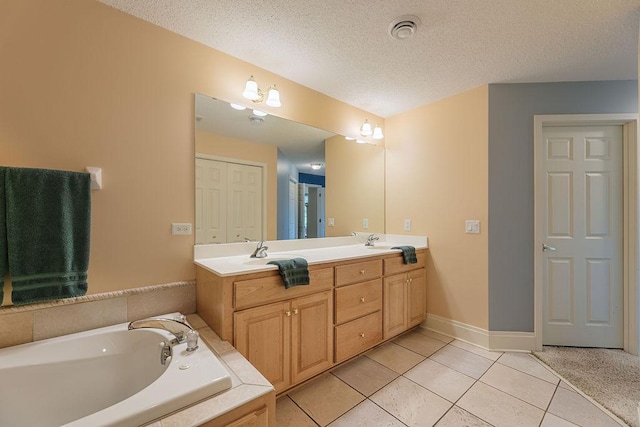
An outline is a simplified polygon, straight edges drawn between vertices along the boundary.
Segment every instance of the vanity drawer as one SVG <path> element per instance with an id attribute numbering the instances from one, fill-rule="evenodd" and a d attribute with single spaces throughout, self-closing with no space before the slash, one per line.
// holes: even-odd
<path id="1" fill-rule="evenodd" d="M 416 252 L 417 263 L 413 264 L 404 264 L 402 254 L 398 254 L 397 256 L 386 258 L 384 260 L 384 274 L 386 275 L 409 271 L 415 269 L 425 267 L 425 250 L 417 251 Z"/>
<path id="2" fill-rule="evenodd" d="M 335 320 L 336 324 L 340 324 L 382 309 L 382 278 L 342 287 L 335 289 Z"/>
<path id="3" fill-rule="evenodd" d="M 266 304 L 272 302 L 281 301 L 300 296 L 315 293 L 320 291 L 329 290 L 333 287 L 333 268 L 329 268 L 313 269 L 309 269 L 310 285 L 300 285 L 285 289 L 281 276 L 277 274 L 270 276 L 244 280 L 234 282 L 234 308 L 237 310 L 254 306 Z"/>
<path id="4" fill-rule="evenodd" d="M 366 261 L 345 265 L 335 267 L 336 277 L 336 287 L 378 278 L 382 276 L 382 260 L 373 260 L 371 261 Z"/>
<path id="5" fill-rule="evenodd" d="M 336 364 L 367 349 L 379 343 L 382 339 L 382 312 L 378 311 L 366 316 L 335 327 L 335 334 Z"/>

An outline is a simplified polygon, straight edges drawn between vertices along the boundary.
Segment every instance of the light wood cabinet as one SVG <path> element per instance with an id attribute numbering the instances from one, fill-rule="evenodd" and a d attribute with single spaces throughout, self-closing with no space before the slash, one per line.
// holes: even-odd
<path id="1" fill-rule="evenodd" d="M 269 271 L 231 276 L 220 276 L 200 267 L 196 268 L 196 296 L 197 312 L 220 337 L 235 346 L 273 385 L 278 394 L 421 323 L 425 319 L 426 301 L 425 250 L 417 250 L 417 264 L 404 264 L 401 254 L 374 254 L 369 257 L 309 265 L 310 284 L 285 289 L 277 271 Z"/>
<path id="2" fill-rule="evenodd" d="M 332 328 L 333 302 L 332 293 L 328 291 L 281 302 L 239 311 L 234 314 L 235 328 L 235 346 L 273 385 L 277 393 L 329 368 L 333 363 L 333 345 Z"/>
<path id="3" fill-rule="evenodd" d="M 384 317 L 383 321 L 384 329 L 384 339 L 388 339 L 401 333 L 412 327 L 421 323 L 426 318 L 426 275 L 424 267 L 406 272 L 384 277 Z"/>

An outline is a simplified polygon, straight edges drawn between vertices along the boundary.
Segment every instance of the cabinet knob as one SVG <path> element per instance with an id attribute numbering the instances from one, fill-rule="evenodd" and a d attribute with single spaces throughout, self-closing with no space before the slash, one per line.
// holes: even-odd
<path id="1" fill-rule="evenodd" d="M 409 283 L 412 283 L 412 278 L 410 278 L 408 279 Z"/>
<path id="2" fill-rule="evenodd" d="M 297 308 L 293 310 L 293 314 L 296 315 L 298 314 L 298 309 Z"/>
<path id="3" fill-rule="evenodd" d="M 361 303 L 364 303 L 365 302 L 365 298 L 363 297 L 361 297 L 360 300 Z"/>
<path id="4" fill-rule="evenodd" d="M 365 333 L 363 332 L 359 334 L 361 338 L 365 338 Z"/>
<path id="5" fill-rule="evenodd" d="M 365 270 L 363 268 L 361 271 L 360 269 L 360 274 L 363 275 L 365 274 Z"/>
<path id="6" fill-rule="evenodd" d="M 291 316 L 291 311 L 286 311 L 285 314 L 288 318 L 289 317 Z"/>

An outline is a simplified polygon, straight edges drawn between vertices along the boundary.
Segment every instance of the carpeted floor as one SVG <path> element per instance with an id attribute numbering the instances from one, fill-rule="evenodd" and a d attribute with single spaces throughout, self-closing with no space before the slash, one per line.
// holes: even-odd
<path id="1" fill-rule="evenodd" d="M 640 357 L 631 355 L 621 350 L 544 346 L 542 352 L 535 352 L 534 355 L 579 389 L 633 427 L 640 427 L 640 422 L 638 418 L 638 405 L 640 401 Z"/>

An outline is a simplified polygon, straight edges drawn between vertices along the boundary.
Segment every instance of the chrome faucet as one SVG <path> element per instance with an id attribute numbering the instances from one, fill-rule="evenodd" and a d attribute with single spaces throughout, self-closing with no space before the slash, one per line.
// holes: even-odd
<path id="1" fill-rule="evenodd" d="M 181 319 L 163 318 L 150 318 L 134 321 L 129 323 L 128 328 L 130 330 L 144 328 L 152 328 L 166 330 L 175 336 L 175 340 L 172 341 L 171 344 L 178 344 L 187 342 L 187 351 L 195 351 L 198 347 L 198 333 L 189 325 L 186 322 L 181 314 Z"/>
<path id="2" fill-rule="evenodd" d="M 250 256 L 250 258 L 263 258 L 267 257 L 267 252 L 268 248 L 269 247 L 264 245 L 264 241 L 258 241 L 257 246 L 254 251 Z"/>
<path id="3" fill-rule="evenodd" d="M 379 239 L 379 237 L 374 234 L 370 234 L 367 238 L 366 243 L 365 241 L 365 246 L 374 246 L 374 241 L 380 240 Z"/>

